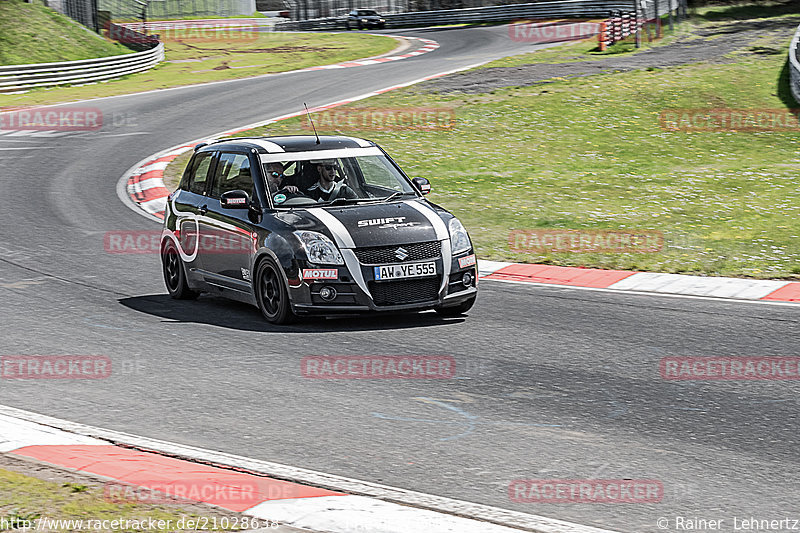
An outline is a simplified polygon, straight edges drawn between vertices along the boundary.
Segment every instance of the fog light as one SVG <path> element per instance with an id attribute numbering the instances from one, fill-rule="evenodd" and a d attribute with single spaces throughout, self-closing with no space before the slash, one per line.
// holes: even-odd
<path id="1" fill-rule="evenodd" d="M 463 276 L 462 277 L 462 284 L 466 287 L 470 287 L 473 283 L 474 280 L 473 275 L 471 272 L 465 272 Z"/>
<path id="2" fill-rule="evenodd" d="M 320 296 L 323 300 L 330 301 L 336 298 L 337 292 L 333 287 L 325 286 L 320 289 Z"/>

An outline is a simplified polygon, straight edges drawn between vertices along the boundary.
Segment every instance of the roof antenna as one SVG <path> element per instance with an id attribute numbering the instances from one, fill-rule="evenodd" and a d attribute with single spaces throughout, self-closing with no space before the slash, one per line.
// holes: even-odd
<path id="1" fill-rule="evenodd" d="M 316 144 L 318 145 L 320 144 L 320 140 L 315 128 L 313 121 L 311 118 L 310 113 L 307 106 L 305 102 L 304 101 L 304 106 L 310 123 L 311 123 L 316 139 Z"/>

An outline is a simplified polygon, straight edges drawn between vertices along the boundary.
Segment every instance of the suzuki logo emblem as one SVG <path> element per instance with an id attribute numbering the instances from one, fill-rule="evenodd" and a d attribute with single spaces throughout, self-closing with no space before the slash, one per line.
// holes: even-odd
<path id="1" fill-rule="evenodd" d="M 395 256 L 398 260 L 402 261 L 406 259 L 408 256 L 408 251 L 401 247 L 395 251 Z"/>

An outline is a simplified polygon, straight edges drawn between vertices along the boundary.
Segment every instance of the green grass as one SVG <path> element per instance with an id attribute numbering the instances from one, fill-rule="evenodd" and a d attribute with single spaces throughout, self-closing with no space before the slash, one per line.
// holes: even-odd
<path id="1" fill-rule="evenodd" d="M 16 472 L 0 469 L 0 518 L 10 525 L 16 525 L 11 531 L 22 530 L 26 520 L 31 521 L 44 518 L 52 520 L 155 520 L 171 521 L 172 527 L 168 531 L 182 531 L 175 527 L 181 519 L 208 519 L 208 530 L 221 532 L 222 528 L 214 529 L 212 518 L 218 517 L 217 524 L 230 524 L 234 522 L 219 522 L 222 516 L 236 516 L 231 513 L 223 514 L 215 510 L 199 515 L 194 512 L 187 512 L 181 505 L 122 504 L 105 501 L 103 486 L 88 487 L 80 484 L 46 481 Z M 148 531 L 147 528 L 129 528 L 127 529 L 113 529 L 113 531 Z M 64 532 L 75 531 L 75 528 L 55 528 L 46 530 Z M 82 531 L 93 530 L 85 525 Z M 0 532 L 8 530 L 0 526 Z M 107 528 L 101 531 L 112 531 Z"/>
<path id="2" fill-rule="evenodd" d="M 58 13 L 41 5 L 24 3 L 20 0 L 2 0 L 0 4 L 0 65 L 9 65 L 76 60 L 124 54 L 133 52 L 128 48 L 105 39 Z"/>
<path id="3" fill-rule="evenodd" d="M 434 191 L 429 198 L 457 214 L 470 231 L 480 257 L 488 259 L 591 267 L 763 278 L 797 279 L 800 270 L 800 189 L 797 185 L 800 142 L 796 132 L 691 132 L 662 130 L 658 118 L 662 110 L 684 108 L 797 108 L 789 95 L 784 55 L 761 54 L 757 49 L 734 55 L 730 64 L 694 64 L 681 67 L 599 75 L 527 87 L 515 87 L 474 95 L 432 93 L 413 87 L 364 100 L 350 107 L 454 107 L 457 123 L 453 130 L 432 132 L 322 131 L 372 138 L 386 149 L 410 175 L 430 177 Z M 535 228 L 656 230 L 664 233 L 665 247 L 658 253 L 587 254 L 575 253 L 517 253 L 509 248 L 509 232 Z M 304 133 L 296 118 L 239 135 Z M 788 40 L 763 37 L 761 44 L 786 51 Z"/>
<path id="4" fill-rule="evenodd" d="M 149 90 L 275 73 L 352 60 L 389 52 L 398 45 L 394 38 L 361 34 L 348 34 L 261 32 L 243 35 L 237 31 L 209 40 L 203 40 L 207 34 L 200 34 L 193 30 L 185 33 L 186 39 L 180 40 L 182 33 L 169 33 L 165 43 L 166 61 L 146 72 L 127 76 L 117 80 L 85 86 L 34 90 L 20 95 L 0 95 L 0 105 L 36 105 L 139 92 Z"/>

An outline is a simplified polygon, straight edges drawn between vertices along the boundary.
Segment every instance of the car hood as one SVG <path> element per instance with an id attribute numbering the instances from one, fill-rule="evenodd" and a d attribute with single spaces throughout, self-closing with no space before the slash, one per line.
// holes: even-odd
<path id="1" fill-rule="evenodd" d="M 439 214 L 424 201 L 411 200 L 401 202 L 343 207 L 313 208 L 305 210 L 309 217 L 315 219 L 341 247 L 362 247 L 385 246 L 440 240 L 449 238 L 446 226 Z"/>

